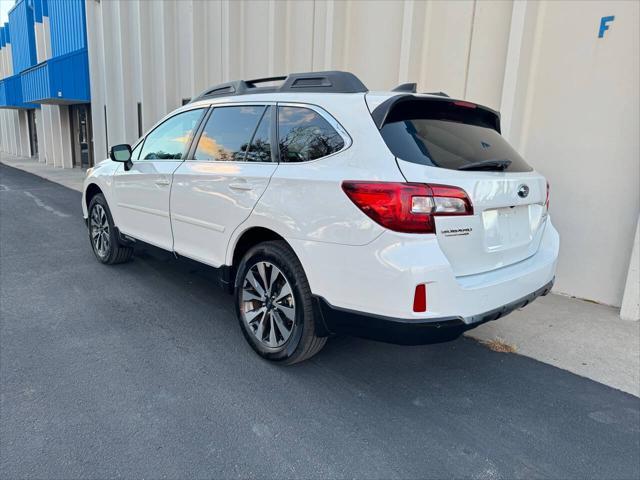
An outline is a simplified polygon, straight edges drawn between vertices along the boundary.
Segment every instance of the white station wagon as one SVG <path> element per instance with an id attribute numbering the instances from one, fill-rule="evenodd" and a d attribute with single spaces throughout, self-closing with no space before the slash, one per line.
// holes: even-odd
<path id="1" fill-rule="evenodd" d="M 240 326 L 251 347 L 264 358 L 286 364 L 297 363 L 319 352 L 330 335 L 342 333 L 399 344 L 420 344 L 451 340 L 483 322 L 497 319 L 549 292 L 554 280 L 560 239 L 549 218 L 549 186 L 500 135 L 500 114 L 486 107 L 440 94 L 415 94 L 415 84 L 404 84 L 389 92 L 370 92 L 354 74 L 332 71 L 228 83 L 214 87 L 165 117 L 132 147 L 120 144 L 110 149 L 110 157 L 88 172 L 81 201 L 92 247 L 99 262 L 114 264 L 131 260 L 136 242 L 144 242 L 219 269 L 221 283 L 233 294 Z"/>

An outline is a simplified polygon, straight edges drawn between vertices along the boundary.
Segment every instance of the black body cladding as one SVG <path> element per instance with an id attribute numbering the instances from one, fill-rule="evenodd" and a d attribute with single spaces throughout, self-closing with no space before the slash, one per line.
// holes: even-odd
<path id="1" fill-rule="evenodd" d="M 461 317 L 454 316 L 424 320 L 418 319 L 399 319 L 344 309 L 332 306 L 322 297 L 314 296 L 317 317 L 323 320 L 318 326 L 317 335 L 344 334 L 389 343 L 403 345 L 417 345 L 439 343 L 453 340 L 466 331 L 470 330 L 490 321 L 496 320 L 505 316 L 517 309 L 524 307 L 539 297 L 548 295 L 553 285 L 555 279 L 526 296 L 495 309 L 468 318 L 466 323 Z"/>

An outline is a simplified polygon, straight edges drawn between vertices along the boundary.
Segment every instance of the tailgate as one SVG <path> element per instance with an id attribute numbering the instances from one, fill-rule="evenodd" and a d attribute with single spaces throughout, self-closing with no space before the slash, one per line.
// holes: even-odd
<path id="1" fill-rule="evenodd" d="M 466 101 L 417 95 L 397 95 L 389 98 L 373 109 L 372 117 L 390 151 L 394 154 L 401 172 L 408 182 L 445 185 L 464 189 L 473 206 L 473 215 L 449 216 L 445 213 L 435 217 L 435 228 L 439 244 L 450 263 L 456 276 L 472 275 L 500 268 L 523 260 L 536 253 L 540 244 L 546 218 L 547 183 L 544 177 L 534 171 L 500 134 L 499 115 L 492 110 Z"/>
<path id="2" fill-rule="evenodd" d="M 500 268 L 528 258 L 537 252 L 542 238 L 546 216 L 546 180 L 536 172 L 522 173 L 480 172 L 454 172 L 449 170 L 422 166 L 399 160 L 400 169 L 408 181 L 450 185 L 464 189 L 471 200 L 474 210 L 474 216 L 440 216 L 435 218 L 437 238 L 440 246 L 449 261 L 456 276 L 476 274 Z M 526 197 L 519 196 L 518 192 L 528 190 Z"/>

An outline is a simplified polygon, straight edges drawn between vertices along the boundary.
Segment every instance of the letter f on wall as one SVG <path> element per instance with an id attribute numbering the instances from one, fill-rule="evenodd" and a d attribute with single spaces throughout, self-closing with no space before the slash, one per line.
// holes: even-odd
<path id="1" fill-rule="evenodd" d="M 609 25 L 606 25 L 611 22 L 615 19 L 615 16 L 606 16 L 601 18 L 601 19 L 598 38 L 603 38 L 606 30 L 609 30 Z"/>

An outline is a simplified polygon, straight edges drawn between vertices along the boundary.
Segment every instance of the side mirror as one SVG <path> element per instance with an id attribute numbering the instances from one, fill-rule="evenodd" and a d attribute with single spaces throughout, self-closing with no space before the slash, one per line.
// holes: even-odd
<path id="1" fill-rule="evenodd" d="M 109 155 L 110 159 L 117 162 L 129 162 L 131 159 L 132 150 L 130 145 L 126 144 L 118 144 L 110 148 Z"/>

